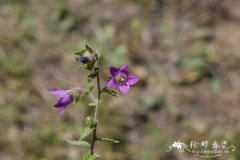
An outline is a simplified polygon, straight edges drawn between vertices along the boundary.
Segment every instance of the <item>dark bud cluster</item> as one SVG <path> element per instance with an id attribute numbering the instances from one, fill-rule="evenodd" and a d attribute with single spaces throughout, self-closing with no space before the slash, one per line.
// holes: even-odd
<path id="1" fill-rule="evenodd" d="M 79 57 L 75 59 L 77 60 L 77 61 L 83 64 L 86 64 L 90 61 L 88 57 Z"/>
<path id="2" fill-rule="evenodd" d="M 80 63 L 82 67 L 88 70 L 92 70 L 93 69 L 95 65 L 98 60 L 98 58 L 99 54 L 88 46 L 85 47 L 87 48 L 79 52 L 76 53 L 74 53 L 80 57 L 77 57 L 76 60 Z"/>

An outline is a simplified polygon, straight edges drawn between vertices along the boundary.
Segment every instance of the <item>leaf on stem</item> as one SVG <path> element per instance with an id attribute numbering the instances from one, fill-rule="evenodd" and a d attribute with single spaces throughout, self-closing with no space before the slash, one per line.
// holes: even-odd
<path id="1" fill-rule="evenodd" d="M 116 92 L 105 87 L 106 88 L 104 88 L 100 91 L 103 92 L 108 93 L 108 94 L 113 96 L 118 97 L 117 92 Z"/>
<path id="2" fill-rule="evenodd" d="M 80 56 L 83 56 L 85 52 L 88 52 L 92 54 L 98 55 L 98 53 L 91 48 L 87 45 L 86 44 L 86 48 L 78 52 L 73 53 Z"/>
<path id="3" fill-rule="evenodd" d="M 81 98 L 83 96 L 89 96 L 92 91 L 93 91 L 94 87 L 95 86 L 90 83 L 88 83 L 88 88 L 85 90 L 86 91 L 81 94 Z M 78 100 L 78 99 L 77 98 L 77 100 Z"/>
<path id="4" fill-rule="evenodd" d="M 92 106 L 96 106 L 97 105 L 95 101 L 94 103 L 90 103 L 87 105 Z"/>
<path id="5" fill-rule="evenodd" d="M 81 146 L 87 148 L 91 147 L 90 146 L 90 144 L 88 142 L 84 141 L 79 141 L 71 140 L 67 140 L 68 143 L 72 145 L 76 145 Z"/>
<path id="6" fill-rule="evenodd" d="M 98 52 L 94 50 L 90 47 L 87 45 L 86 46 L 86 51 L 87 51 L 95 55 L 98 61 L 99 53 Z"/>
<path id="7" fill-rule="evenodd" d="M 100 138 L 99 140 L 111 143 L 120 143 L 120 141 L 108 138 Z"/>
<path id="8" fill-rule="evenodd" d="M 94 154 L 92 155 L 87 153 L 82 155 L 82 160 L 97 160 L 100 156 L 96 154 Z"/>
<path id="9" fill-rule="evenodd" d="M 85 120 L 86 126 L 91 128 L 95 128 L 94 121 L 92 117 L 88 116 Z"/>
<path id="10" fill-rule="evenodd" d="M 94 50 L 92 48 L 87 45 L 86 46 L 86 50 L 92 53 Z"/>
<path id="11" fill-rule="evenodd" d="M 91 73 L 93 74 L 89 74 L 87 79 L 89 84 L 97 75 L 96 73 Z"/>
<path id="12" fill-rule="evenodd" d="M 86 50 L 82 50 L 82 51 L 74 53 L 75 54 L 80 56 L 84 56 L 82 55 L 84 54 Z"/>
<path id="13" fill-rule="evenodd" d="M 94 86 L 92 84 L 90 87 L 89 85 L 88 91 L 91 92 L 94 88 Z"/>
<path id="14" fill-rule="evenodd" d="M 81 140 L 85 138 L 90 134 L 92 133 L 92 131 L 96 128 L 94 127 L 90 128 L 92 127 L 85 127 L 81 132 L 80 136 L 80 140 Z"/>

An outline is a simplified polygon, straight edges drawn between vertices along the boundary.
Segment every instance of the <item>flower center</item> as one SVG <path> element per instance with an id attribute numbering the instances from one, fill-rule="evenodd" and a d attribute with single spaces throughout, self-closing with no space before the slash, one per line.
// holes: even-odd
<path id="1" fill-rule="evenodd" d="M 127 81 L 127 76 L 123 74 L 119 74 L 116 78 L 116 81 L 120 84 L 125 84 Z"/>

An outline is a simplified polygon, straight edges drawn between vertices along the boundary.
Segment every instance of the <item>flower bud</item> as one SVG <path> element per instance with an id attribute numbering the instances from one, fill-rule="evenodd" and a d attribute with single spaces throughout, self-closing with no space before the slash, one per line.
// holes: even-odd
<path id="1" fill-rule="evenodd" d="M 98 59 L 98 53 L 90 48 L 89 46 L 86 46 L 86 49 L 81 51 L 82 52 L 74 53 L 76 54 L 80 56 L 81 57 L 76 58 L 77 61 L 80 62 L 80 63 L 84 68 L 88 70 L 92 70 L 94 68 L 95 64 Z"/>

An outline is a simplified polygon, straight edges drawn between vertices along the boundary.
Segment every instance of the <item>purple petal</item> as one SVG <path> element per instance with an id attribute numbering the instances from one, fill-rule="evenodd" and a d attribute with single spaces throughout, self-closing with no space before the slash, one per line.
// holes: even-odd
<path id="1" fill-rule="evenodd" d="M 128 80 L 127 84 L 129 85 L 133 85 L 137 83 L 140 79 L 136 76 L 132 75 L 130 75 L 128 76 Z"/>
<path id="2" fill-rule="evenodd" d="M 117 76 L 117 75 L 119 71 L 119 69 L 115 67 L 110 67 L 110 72 L 113 77 Z"/>
<path id="3" fill-rule="evenodd" d="M 64 106 L 59 113 L 62 117 L 63 116 L 66 110 L 67 106 Z"/>
<path id="4" fill-rule="evenodd" d="M 122 72 L 128 75 L 129 71 L 129 67 L 126 63 L 120 70 L 120 72 Z"/>
<path id="5" fill-rule="evenodd" d="M 58 108 L 61 107 L 66 106 L 73 102 L 74 100 L 74 96 L 70 95 L 66 95 L 66 96 L 60 98 L 56 104 L 53 106 Z"/>
<path id="6" fill-rule="evenodd" d="M 71 90 L 66 90 L 56 89 L 52 89 L 51 92 L 52 95 L 58 96 L 62 97 L 70 93 L 71 92 L 73 91 Z"/>
<path id="7" fill-rule="evenodd" d="M 128 85 L 123 85 L 119 86 L 120 91 L 124 94 L 128 94 L 130 89 L 130 86 Z"/>
<path id="8" fill-rule="evenodd" d="M 118 83 L 116 82 L 114 78 L 113 78 L 108 82 L 107 87 L 107 88 L 111 88 L 112 89 L 118 87 Z"/>

